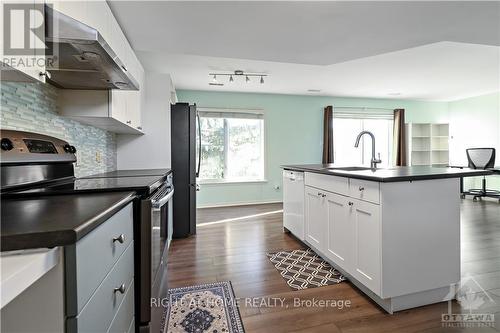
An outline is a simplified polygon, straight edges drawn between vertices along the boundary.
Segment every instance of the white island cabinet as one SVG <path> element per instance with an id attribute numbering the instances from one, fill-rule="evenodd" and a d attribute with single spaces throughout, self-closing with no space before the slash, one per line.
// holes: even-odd
<path id="1" fill-rule="evenodd" d="M 409 181 L 381 182 L 309 172 L 305 172 L 305 242 L 318 254 L 347 276 L 349 280 L 389 312 L 397 311 L 447 300 L 454 297 L 454 285 L 460 280 L 460 235 L 459 178 L 452 178 Z"/>

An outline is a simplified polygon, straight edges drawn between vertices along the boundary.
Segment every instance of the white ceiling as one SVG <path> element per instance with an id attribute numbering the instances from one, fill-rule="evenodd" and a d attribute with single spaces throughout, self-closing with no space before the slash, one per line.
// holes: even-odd
<path id="1" fill-rule="evenodd" d="M 306 94 L 308 89 L 321 89 L 320 95 L 421 99 L 426 100 L 451 100 L 500 90 L 500 2 L 355 2 L 227 2 L 112 1 L 111 7 L 142 63 L 149 70 L 171 73 L 177 89 L 185 89 Z M 269 73 L 265 84 L 236 82 L 219 87 L 209 86 L 209 72 L 237 70 Z"/>

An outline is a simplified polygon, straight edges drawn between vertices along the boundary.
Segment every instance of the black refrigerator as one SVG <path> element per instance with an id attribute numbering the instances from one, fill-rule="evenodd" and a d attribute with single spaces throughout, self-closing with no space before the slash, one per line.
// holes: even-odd
<path id="1" fill-rule="evenodd" d="M 196 109 L 196 105 L 190 105 L 187 103 L 176 103 L 171 106 L 171 164 L 173 175 L 173 181 L 175 192 L 173 200 L 173 238 L 180 238 L 187 237 L 196 233 L 196 191 L 197 189 L 196 178 L 199 173 L 200 164 L 200 160 L 197 156 L 197 144 L 200 139 L 199 132 L 199 120 Z"/>

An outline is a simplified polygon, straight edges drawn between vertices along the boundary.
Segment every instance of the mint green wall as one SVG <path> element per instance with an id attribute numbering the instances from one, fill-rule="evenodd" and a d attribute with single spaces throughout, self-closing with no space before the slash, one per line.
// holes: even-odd
<path id="1" fill-rule="evenodd" d="M 497 151 L 496 166 L 500 166 L 500 92 L 454 101 L 449 103 L 450 128 L 450 161 L 454 164 L 467 164 L 465 149 L 475 147 L 494 147 Z M 491 176 L 487 178 L 487 184 L 488 188 L 500 190 L 500 176 Z M 481 187 L 481 178 L 469 178 L 465 183 L 465 187 Z"/>
<path id="2" fill-rule="evenodd" d="M 322 151 L 323 115 L 323 108 L 328 105 L 340 106 L 379 107 L 392 109 L 397 108 L 407 109 L 406 122 L 448 122 L 448 103 L 397 100 L 348 98 L 313 96 L 306 96 L 271 94 L 214 92 L 178 90 L 177 93 L 179 101 L 193 103 L 203 107 L 250 108 L 259 108 L 264 110 L 266 133 L 266 166 L 268 183 L 232 184 L 203 184 L 197 198 L 198 206 L 204 206 L 255 202 L 282 201 L 281 182 L 282 184 L 280 164 L 320 163 Z M 273 188 L 277 185 L 281 186 L 278 191 Z"/>

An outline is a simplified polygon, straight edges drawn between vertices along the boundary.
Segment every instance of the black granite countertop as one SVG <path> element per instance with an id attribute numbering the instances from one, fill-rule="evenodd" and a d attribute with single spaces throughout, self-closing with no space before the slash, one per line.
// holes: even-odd
<path id="1" fill-rule="evenodd" d="M 108 193 L 93 193 L 44 196 L 33 198 L 1 199 L 1 251 L 62 246 L 75 243 L 133 200 L 137 195 L 133 192 L 112 192 Z"/>
<path id="2" fill-rule="evenodd" d="M 139 176 L 117 177 L 87 178 L 82 178 L 74 179 L 63 182 L 59 182 L 46 186 L 2 194 L 2 198 L 21 197 L 37 197 L 43 195 L 53 195 L 70 194 L 75 192 L 82 193 L 117 192 L 133 191 L 142 196 L 146 196 L 152 193 L 164 182 L 165 176 L 160 176 Z"/>
<path id="3" fill-rule="evenodd" d="M 365 170 L 348 171 L 337 169 L 343 167 L 332 164 L 307 164 L 303 165 L 283 165 L 282 169 L 309 172 L 359 179 L 370 180 L 380 182 L 395 182 L 402 181 L 425 180 L 431 179 L 454 178 L 474 176 L 491 175 L 494 171 L 486 170 L 477 170 L 466 168 L 453 168 L 439 167 L 421 166 L 395 167 L 373 171 L 371 169 Z"/>
<path id="4" fill-rule="evenodd" d="M 150 176 L 166 176 L 172 172 L 168 167 L 164 169 L 147 169 L 125 170 L 118 170 L 91 175 L 82 178 L 102 178 L 123 177 L 127 177 Z"/>

